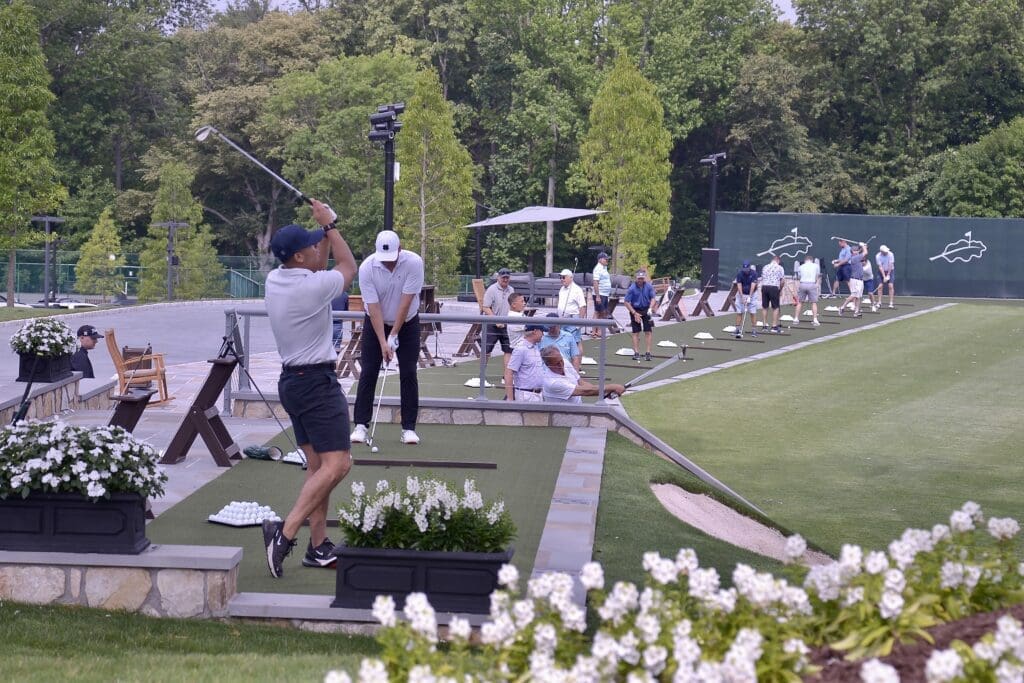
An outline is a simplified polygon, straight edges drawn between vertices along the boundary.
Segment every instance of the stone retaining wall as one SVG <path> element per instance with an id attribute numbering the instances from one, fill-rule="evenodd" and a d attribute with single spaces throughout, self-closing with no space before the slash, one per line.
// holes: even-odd
<path id="1" fill-rule="evenodd" d="M 164 545 L 154 547 L 137 556 L 59 553 L 37 553 L 0 551 L 0 599 L 35 604 L 72 604 L 104 609 L 126 610 L 156 617 L 207 618 L 228 616 L 228 602 L 237 592 L 238 563 L 242 554 L 240 548 L 230 548 Z"/>
<path id="2" fill-rule="evenodd" d="M 81 376 L 81 372 L 73 372 L 71 377 L 52 383 L 34 384 L 30 393 L 31 404 L 27 415 L 28 419 L 43 419 L 59 413 L 64 410 L 77 407 L 78 395 L 78 381 Z M 22 401 L 22 397 L 24 393 L 25 383 L 16 383 L 16 396 L 10 396 L 0 401 L 0 424 L 10 424 Z"/>

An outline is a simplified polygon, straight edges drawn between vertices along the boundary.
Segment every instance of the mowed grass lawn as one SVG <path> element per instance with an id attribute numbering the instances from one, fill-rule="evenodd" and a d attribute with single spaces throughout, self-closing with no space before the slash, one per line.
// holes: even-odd
<path id="1" fill-rule="evenodd" d="M 837 552 L 845 541 L 881 548 L 908 526 L 929 526 L 947 520 L 949 512 L 967 500 L 979 501 L 990 515 L 1024 517 L 1024 357 L 1024 307 L 1018 304 L 961 304 L 775 357 L 626 397 L 628 413 L 767 513 L 777 523 L 799 533 L 828 551 Z"/>

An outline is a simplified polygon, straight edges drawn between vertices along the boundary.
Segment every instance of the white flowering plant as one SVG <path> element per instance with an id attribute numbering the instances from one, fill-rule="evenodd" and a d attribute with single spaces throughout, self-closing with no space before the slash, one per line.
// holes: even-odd
<path id="1" fill-rule="evenodd" d="M 1019 558 L 1017 522 L 1004 518 L 983 527 L 981 508 L 969 502 L 960 510 L 973 520 L 969 526 L 956 512 L 950 528 L 942 524 L 930 531 L 908 530 L 884 552 L 865 552 L 856 546 L 844 546 L 838 562 L 809 568 L 798 565 L 791 569 L 795 582 L 739 564 L 732 573 L 732 587 L 723 588 L 716 568 L 702 568 L 693 549 L 684 548 L 672 559 L 653 552 L 643 555 L 644 585 L 620 581 L 607 588 L 600 563 L 587 563 L 576 579 L 588 596 L 595 623 L 588 630 L 585 610 L 574 598 L 574 576 L 552 572 L 529 579 L 521 596 L 517 569 L 506 564 L 498 575 L 501 588 L 492 594 L 489 617 L 479 630 L 479 645 L 470 645 L 470 625 L 459 618 L 450 620 L 445 645 L 432 608 L 423 595 L 410 595 L 401 616 L 390 597 L 378 596 L 373 613 L 384 627 L 379 634 L 381 658 L 364 660 L 355 680 L 362 682 L 395 680 L 465 683 L 471 681 L 671 681 L 675 682 L 736 681 L 795 682 L 817 670 L 809 658 L 812 650 L 846 640 L 850 660 L 884 655 L 895 640 L 931 640 L 921 623 L 939 623 L 1024 600 L 1024 564 Z M 1000 630 L 969 653 L 956 644 L 932 665 L 936 680 L 1021 680 L 997 674 L 1019 672 L 1024 640 L 1018 625 L 1000 622 Z M 871 683 L 898 680 L 892 667 L 873 659 L 864 664 L 861 673 Z M 802 538 L 791 537 L 786 551 L 794 562 L 807 550 Z M 342 683 L 353 680 L 346 672 L 331 671 L 325 680 Z M 946 566 L 949 561 L 964 564 L 963 576 Z M 970 677 L 983 668 L 996 676 Z"/>
<path id="2" fill-rule="evenodd" d="M 374 492 L 368 494 L 364 482 L 352 482 L 352 501 L 339 511 L 339 524 L 346 543 L 349 547 L 408 549 L 431 551 L 498 552 L 507 550 L 516 534 L 516 528 L 502 501 L 485 502 L 473 479 L 465 480 L 460 490 L 442 481 L 408 476 L 404 489 L 395 487 L 385 480 L 378 481 Z"/>
<path id="3" fill-rule="evenodd" d="M 138 441 L 123 428 L 112 426 L 90 427 L 68 425 L 60 421 L 22 421 L 0 430 L 0 498 L 18 496 L 25 497 L 34 492 L 78 493 L 93 499 L 103 498 L 115 493 L 136 493 L 144 497 L 156 497 L 163 494 L 167 476 L 157 464 L 158 454 L 150 445 Z"/>
<path id="4" fill-rule="evenodd" d="M 966 683 L 976 681 L 996 681 L 1000 683 L 1024 680 L 1024 629 L 1019 621 L 1007 614 L 999 618 L 995 631 L 985 635 L 976 642 L 973 647 L 960 640 L 954 640 L 947 649 L 933 651 L 926 664 L 925 674 L 928 681 L 938 683 Z"/>
<path id="5" fill-rule="evenodd" d="M 74 353 L 77 348 L 77 339 L 68 325 L 54 318 L 48 317 L 30 319 L 9 339 L 10 346 L 15 353 L 45 357 L 54 357 Z"/>

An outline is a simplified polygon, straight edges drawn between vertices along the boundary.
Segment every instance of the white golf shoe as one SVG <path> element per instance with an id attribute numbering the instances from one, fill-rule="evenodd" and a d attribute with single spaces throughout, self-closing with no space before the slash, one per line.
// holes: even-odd
<path id="1" fill-rule="evenodd" d="M 402 430 L 401 437 L 401 443 L 409 445 L 415 445 L 420 443 L 420 439 L 414 430 Z"/>
<path id="2" fill-rule="evenodd" d="M 367 439 L 367 427 L 361 424 L 357 424 L 350 434 L 350 441 L 353 443 L 365 443 Z"/>

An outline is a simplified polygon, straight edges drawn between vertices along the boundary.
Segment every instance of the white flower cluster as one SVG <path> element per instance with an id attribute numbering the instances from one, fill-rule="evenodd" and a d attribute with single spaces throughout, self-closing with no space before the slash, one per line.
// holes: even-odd
<path id="1" fill-rule="evenodd" d="M 27 322 L 11 337 L 9 342 L 12 349 L 16 353 L 51 357 L 74 353 L 77 348 L 77 338 L 68 325 L 54 318 L 45 317 L 32 319 Z"/>
<path id="2" fill-rule="evenodd" d="M 456 519 L 472 519 L 475 526 L 471 529 L 460 527 L 463 543 L 473 543 L 486 527 L 498 528 L 509 527 L 503 542 L 495 541 L 503 549 L 515 533 L 503 502 L 499 500 L 487 506 L 473 479 L 464 480 L 461 494 L 442 481 L 407 476 L 404 490 L 392 487 L 387 480 L 377 481 L 375 494 L 367 495 L 367 486 L 362 482 L 352 482 L 352 503 L 338 511 L 339 517 L 348 543 L 362 547 L 379 547 L 373 543 L 383 537 L 390 527 L 409 532 L 414 525 L 417 535 L 401 539 L 395 547 L 454 550 L 460 541 L 441 538 L 446 532 L 456 533 Z M 423 539 L 428 534 L 436 547 L 428 547 Z M 463 550 L 480 550 L 473 546 Z"/>
<path id="3" fill-rule="evenodd" d="M 676 682 L 790 680 L 814 671 L 808 658 L 812 649 L 829 643 L 838 649 L 837 632 L 852 637 L 842 639 L 861 642 L 860 633 L 882 633 L 881 643 L 938 622 L 936 618 L 922 626 L 914 618 L 940 595 L 948 606 L 986 581 L 985 601 L 998 594 L 1014 600 L 1024 586 L 1024 565 L 1004 543 L 980 544 L 957 529 L 970 524 L 977 535 L 985 532 L 981 508 L 970 502 L 951 516 L 951 523 L 927 530 L 909 529 L 889 545 L 887 553 L 844 544 L 835 563 L 791 570 L 805 579 L 802 587 L 739 563 L 731 574 L 732 587 L 725 589 L 715 567 L 702 568 L 693 549 L 681 549 L 672 560 L 652 551 L 643 555 L 644 586 L 617 580 L 609 588 L 600 563 L 584 564 L 577 577 L 552 572 L 529 579 L 523 596 L 518 595 L 519 572 L 508 564 L 497 573 L 500 589 L 492 593 L 489 616 L 480 629 L 481 648 L 474 669 L 452 669 L 450 655 L 469 647 L 469 622 L 453 619 L 448 630 L 451 652 L 438 648 L 435 615 L 420 595 L 406 603 L 405 623 L 398 623 L 391 598 L 378 598 L 373 613 L 384 627 L 403 629 L 403 638 L 383 637 L 384 659 L 393 672 L 408 672 L 408 680 L 441 681 L 451 675 L 461 683 L 495 680 L 531 680 L 544 682 L 667 681 Z M 996 632 L 974 646 L 972 656 L 987 663 L 998 682 L 1020 681 L 1024 672 L 1024 629 L 1010 617 L 1003 617 Z M 953 681 L 974 665 L 959 649 L 936 652 L 927 666 L 928 681 Z M 860 676 L 865 683 L 898 683 L 897 670 L 873 658 L 861 665 Z M 592 608 L 600 620 L 591 634 L 586 628 L 585 612 L 574 597 L 574 587 L 589 592 Z M 359 672 L 359 681 L 383 680 L 376 660 L 369 660 Z M 995 521 L 996 539 L 1008 540 L 1017 534 L 1010 519 Z M 803 538 L 791 537 L 789 557 L 799 563 L 807 549 Z M 986 602 L 958 607 L 965 615 L 986 606 Z M 861 656 L 870 657 L 880 650 L 864 651 Z"/>
<path id="4" fill-rule="evenodd" d="M 5 465 L 0 471 L 0 497 L 33 492 L 81 493 L 91 498 L 100 498 L 112 493 L 135 493 L 149 497 L 161 496 L 167 476 L 157 464 L 158 454 L 151 446 L 135 440 L 130 433 L 119 427 L 104 426 L 96 427 L 72 426 L 58 420 L 53 422 L 23 421 L 0 430 L 0 459 Z"/>

